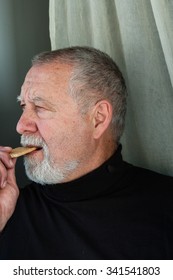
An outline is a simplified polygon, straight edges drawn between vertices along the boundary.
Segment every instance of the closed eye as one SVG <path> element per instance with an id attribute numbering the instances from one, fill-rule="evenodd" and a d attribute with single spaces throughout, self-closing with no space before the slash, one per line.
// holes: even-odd
<path id="1" fill-rule="evenodd" d="M 43 111 L 47 109 L 41 106 L 36 105 L 35 107 L 36 111 Z"/>

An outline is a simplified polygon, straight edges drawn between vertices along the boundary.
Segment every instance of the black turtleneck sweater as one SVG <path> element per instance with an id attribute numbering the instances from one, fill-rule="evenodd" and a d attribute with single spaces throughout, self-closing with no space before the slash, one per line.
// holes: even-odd
<path id="1" fill-rule="evenodd" d="M 158 174 L 157 173 L 133 166 L 123 161 L 121 155 L 121 148 L 119 148 L 115 154 L 106 162 L 100 167 L 88 174 L 76 180 L 66 183 L 54 185 L 47 185 L 43 186 L 33 183 L 21 190 L 14 214 L 8 222 L 0 238 L 0 259 L 63 259 L 169 259 L 173 259 L 173 178 Z"/>

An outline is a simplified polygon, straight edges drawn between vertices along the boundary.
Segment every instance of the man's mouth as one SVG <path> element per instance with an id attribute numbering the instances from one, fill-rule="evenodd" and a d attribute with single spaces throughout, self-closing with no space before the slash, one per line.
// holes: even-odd
<path id="1" fill-rule="evenodd" d="M 43 147 L 34 145 L 24 145 L 26 146 L 22 146 L 28 149 L 34 149 L 32 150 L 34 151 L 31 150 L 31 154 L 32 153 L 39 151 L 43 149 Z"/>
<path id="2" fill-rule="evenodd" d="M 30 145 L 26 145 L 28 146 L 24 146 L 29 149 L 31 148 L 32 149 L 33 147 L 33 151 L 31 151 L 31 153 L 36 152 L 43 149 L 44 148 L 40 146 Z"/>

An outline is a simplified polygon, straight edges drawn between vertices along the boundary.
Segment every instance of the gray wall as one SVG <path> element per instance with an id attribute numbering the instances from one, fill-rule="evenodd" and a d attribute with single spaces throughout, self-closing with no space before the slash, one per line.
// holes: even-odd
<path id="1" fill-rule="evenodd" d="M 0 3 L 0 128 L 1 132 L 0 141 L 0 145 L 6 145 L 14 147 L 18 146 L 20 142 L 20 138 L 16 131 L 16 124 L 21 112 L 20 106 L 16 103 L 16 97 L 20 92 L 20 88 L 26 73 L 30 66 L 30 62 L 33 55 L 42 51 L 49 50 L 51 49 L 49 35 L 49 0 L 1 0 Z M 25 185 L 28 181 L 25 175 L 23 164 L 23 159 L 18 159 L 16 172 L 18 184 L 20 186 Z"/>

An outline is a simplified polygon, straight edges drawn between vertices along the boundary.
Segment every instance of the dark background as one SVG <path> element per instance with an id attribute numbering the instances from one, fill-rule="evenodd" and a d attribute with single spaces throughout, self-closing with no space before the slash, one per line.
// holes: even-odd
<path id="1" fill-rule="evenodd" d="M 16 131 L 16 125 L 21 113 L 20 106 L 16 103 L 16 98 L 20 93 L 20 89 L 26 74 L 31 64 L 31 60 L 34 55 L 40 52 L 51 49 L 49 34 L 49 0 L 1 0 L 0 3 L 0 132 L 0 145 L 16 147 L 20 145 L 20 137 Z M 16 173 L 17 181 L 20 188 L 29 182 L 26 177 L 23 165 L 23 159 L 21 158 L 17 160 Z"/>

